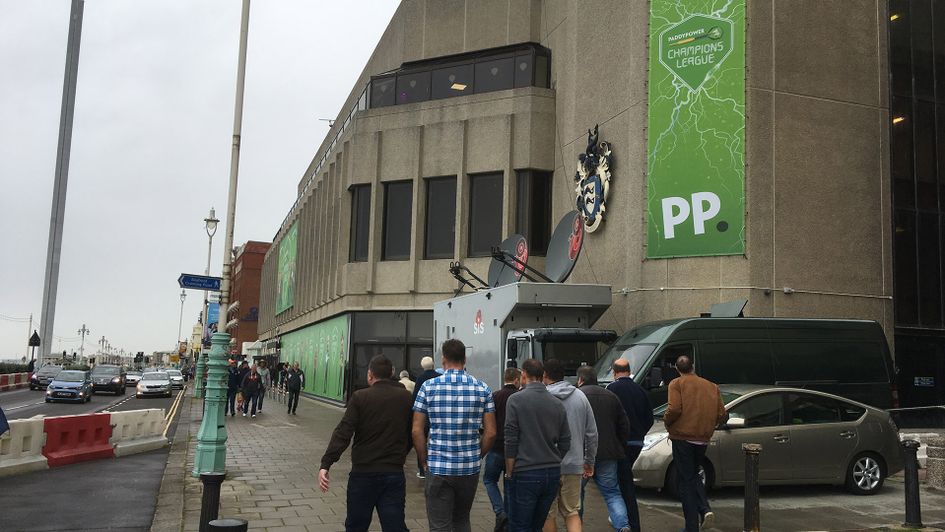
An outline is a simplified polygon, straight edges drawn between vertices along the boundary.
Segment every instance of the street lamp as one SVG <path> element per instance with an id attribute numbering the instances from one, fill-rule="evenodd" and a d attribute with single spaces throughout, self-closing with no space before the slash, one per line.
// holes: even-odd
<path id="1" fill-rule="evenodd" d="M 203 348 L 203 342 L 201 338 L 201 347 L 197 362 L 195 378 L 194 398 L 202 398 L 204 394 L 204 385 L 203 376 L 206 368 L 207 358 L 207 354 Z M 215 209 L 211 208 L 208 218 L 204 219 L 206 232 L 208 236 L 208 255 L 205 275 L 209 277 L 212 252 L 212 241 L 220 220 L 215 217 Z M 209 331 L 208 316 L 208 292 L 204 290 L 204 296 L 202 322 L 203 326 Z"/>
<path id="2" fill-rule="evenodd" d="M 182 317 L 184 304 L 186 297 L 186 292 L 182 288 L 180 295 L 181 306 L 179 322 L 179 327 L 177 339 L 177 346 L 179 347 L 182 325 Z"/>

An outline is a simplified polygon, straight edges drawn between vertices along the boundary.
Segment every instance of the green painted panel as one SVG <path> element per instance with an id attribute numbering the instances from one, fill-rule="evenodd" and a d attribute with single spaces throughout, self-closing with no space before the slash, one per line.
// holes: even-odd
<path id="1" fill-rule="evenodd" d="M 298 361 L 306 376 L 304 391 L 318 396 L 340 401 L 344 398 L 344 369 L 348 362 L 348 346 L 349 315 L 341 315 L 287 334 L 282 336 L 281 361 L 290 363 Z"/>
<path id="2" fill-rule="evenodd" d="M 293 306 L 294 300 L 294 291 L 296 280 L 298 222 L 294 222 L 279 244 L 278 256 L 276 313 L 278 314 Z"/>

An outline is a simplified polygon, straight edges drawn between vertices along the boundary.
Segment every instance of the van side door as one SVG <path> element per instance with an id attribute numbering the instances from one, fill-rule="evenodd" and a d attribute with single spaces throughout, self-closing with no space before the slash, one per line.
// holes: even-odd
<path id="1" fill-rule="evenodd" d="M 648 391 L 651 404 L 654 408 L 666 403 L 668 399 L 668 386 L 671 381 L 680 375 L 675 368 L 675 362 L 681 356 L 688 356 L 692 361 L 696 362 L 695 346 L 693 342 L 680 342 L 663 346 L 655 356 L 651 365 L 643 370 L 650 373 L 644 376 L 643 385 Z"/>

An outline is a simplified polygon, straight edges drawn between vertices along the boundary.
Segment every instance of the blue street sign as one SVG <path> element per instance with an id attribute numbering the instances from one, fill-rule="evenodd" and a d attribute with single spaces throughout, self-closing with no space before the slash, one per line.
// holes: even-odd
<path id="1" fill-rule="evenodd" d="M 221 292 L 221 286 L 222 278 L 191 274 L 181 274 L 178 280 L 180 288 L 213 291 Z"/>

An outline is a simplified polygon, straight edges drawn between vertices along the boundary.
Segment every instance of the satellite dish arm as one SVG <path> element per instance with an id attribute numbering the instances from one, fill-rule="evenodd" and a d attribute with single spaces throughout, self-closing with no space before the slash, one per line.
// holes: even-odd
<path id="1" fill-rule="evenodd" d="M 539 280 L 525 272 L 531 272 L 545 282 L 554 282 L 554 281 L 536 269 L 529 266 L 524 262 L 520 260 L 512 254 L 505 251 L 495 246 L 492 250 L 492 255 L 494 259 L 499 261 L 510 267 L 530 281 L 536 282 Z"/>
<path id="2" fill-rule="evenodd" d="M 455 279 L 475 290 L 479 290 L 488 287 L 488 284 L 466 267 L 465 267 L 459 261 L 450 263 L 449 271 Z M 481 284 L 477 286 L 463 276 L 461 272 L 466 272 L 475 280 Z"/>

